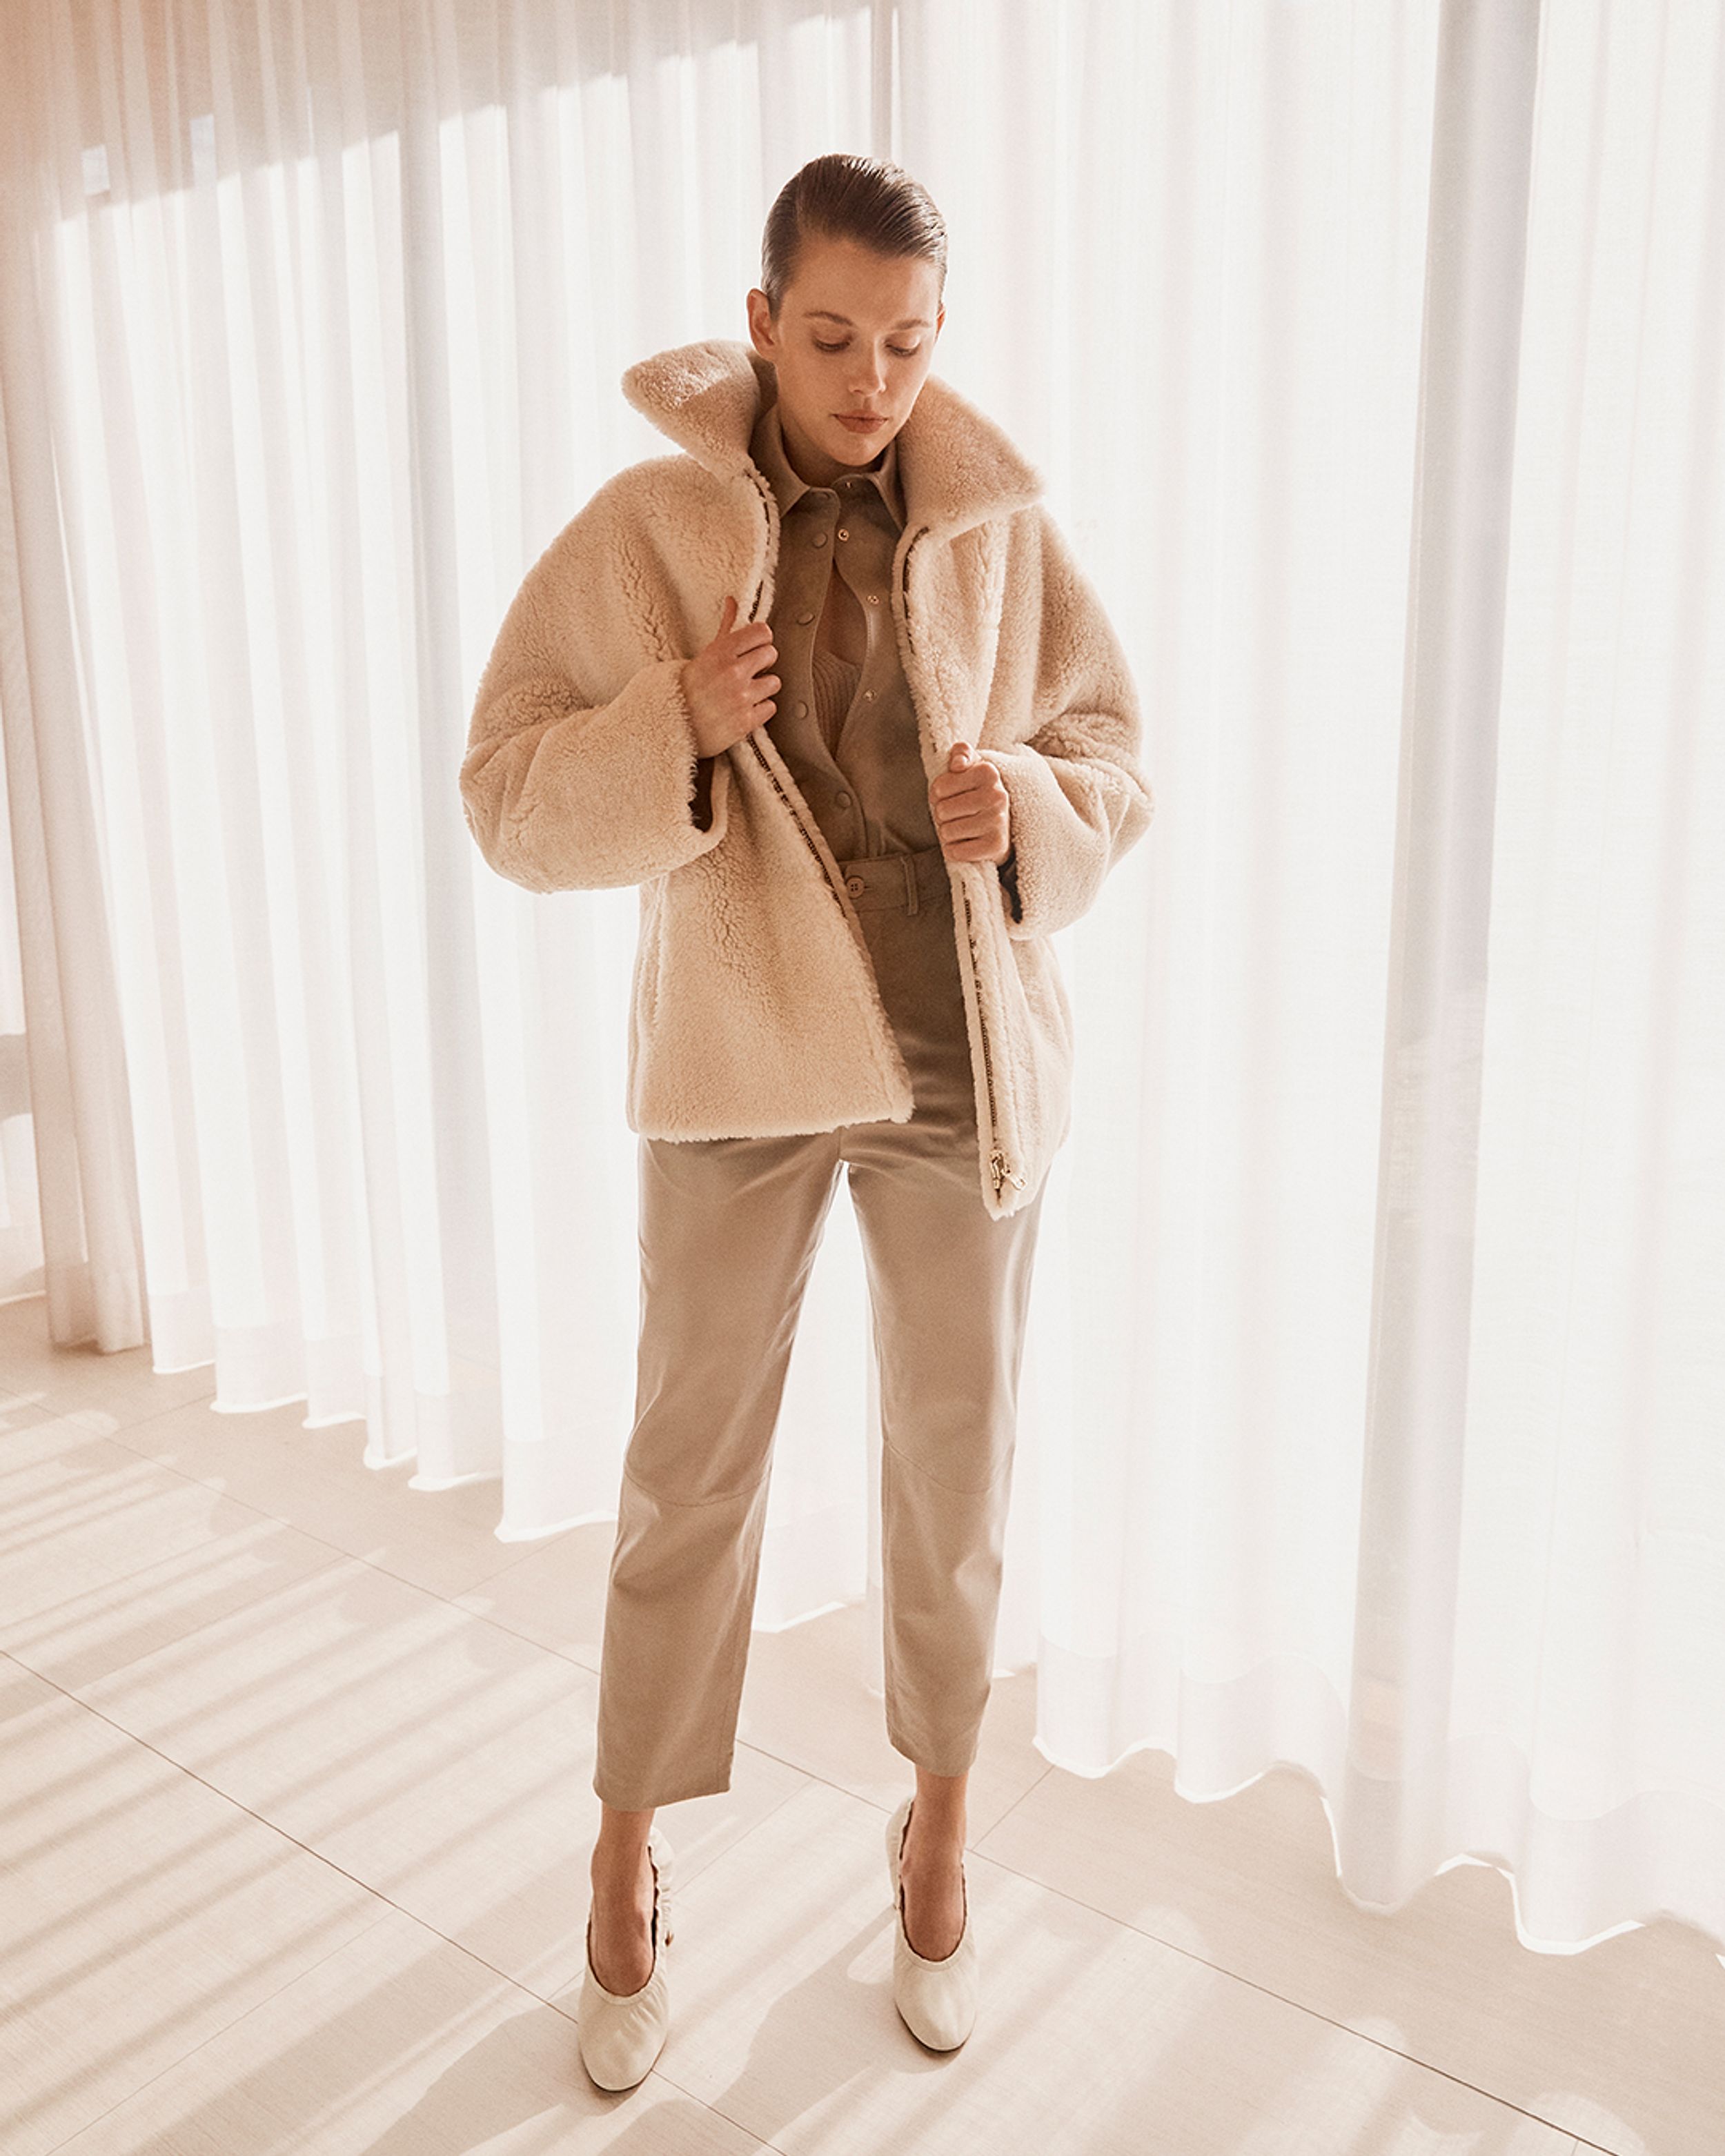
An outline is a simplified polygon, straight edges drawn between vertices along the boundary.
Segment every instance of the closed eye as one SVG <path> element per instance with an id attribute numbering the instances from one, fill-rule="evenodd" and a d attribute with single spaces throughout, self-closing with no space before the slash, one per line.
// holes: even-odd
<path id="1" fill-rule="evenodd" d="M 817 339 L 814 341 L 816 349 L 824 353 L 836 353 L 846 348 L 845 343 L 826 344 Z M 916 357 L 921 346 L 906 349 L 889 346 L 888 350 L 897 357 Z"/>

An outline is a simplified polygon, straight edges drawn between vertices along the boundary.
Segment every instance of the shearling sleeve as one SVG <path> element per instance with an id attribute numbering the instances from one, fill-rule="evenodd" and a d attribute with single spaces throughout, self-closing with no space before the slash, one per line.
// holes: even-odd
<path id="1" fill-rule="evenodd" d="M 990 744 L 981 752 L 999 768 L 1010 800 L 1011 890 L 1003 882 L 1001 901 L 1008 934 L 1017 941 L 1046 936 L 1073 923 L 1091 906 L 1107 874 L 1147 830 L 1155 808 L 1153 793 L 1137 759 L 1142 729 L 1137 692 L 1120 641 L 1096 593 L 1052 516 L 1040 502 L 1031 507 L 1040 566 L 1031 573 L 1035 599 L 1026 629 L 1037 640 L 1029 667 L 1037 726 L 1028 740 L 1008 749 Z"/>
<path id="2" fill-rule="evenodd" d="M 682 657 L 650 655 L 665 642 L 641 610 L 642 579 L 629 573 L 629 544 L 613 497 L 602 492 L 540 556 L 509 607 L 478 687 L 459 780 L 465 819 L 485 860 L 498 874 L 536 893 L 637 884 L 685 865 L 720 844 L 726 826 L 728 762 L 716 758 L 708 825 L 696 821 L 697 747 L 681 683 Z"/>

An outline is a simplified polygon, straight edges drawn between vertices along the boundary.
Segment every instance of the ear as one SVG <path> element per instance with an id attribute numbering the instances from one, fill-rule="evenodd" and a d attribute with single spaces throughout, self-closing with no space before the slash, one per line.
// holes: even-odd
<path id="1" fill-rule="evenodd" d="M 746 313 L 751 341 L 756 352 L 764 358 L 776 361 L 777 346 L 773 336 L 769 305 L 764 290 L 755 286 L 746 295 Z"/>

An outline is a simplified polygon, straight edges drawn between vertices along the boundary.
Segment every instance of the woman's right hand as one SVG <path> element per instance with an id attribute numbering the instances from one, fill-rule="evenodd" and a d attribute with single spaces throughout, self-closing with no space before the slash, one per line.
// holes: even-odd
<path id="1" fill-rule="evenodd" d="M 777 662 L 769 624 L 756 620 L 736 628 L 737 600 L 728 593 L 723 603 L 720 626 L 713 639 L 696 657 L 685 662 L 680 674 L 700 757 L 714 757 L 774 715 L 775 693 L 783 684 L 776 674 L 760 675 L 760 668 Z"/>

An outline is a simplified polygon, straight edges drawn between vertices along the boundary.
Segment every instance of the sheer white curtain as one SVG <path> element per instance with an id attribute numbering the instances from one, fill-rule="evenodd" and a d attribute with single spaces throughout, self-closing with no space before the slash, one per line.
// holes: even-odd
<path id="1" fill-rule="evenodd" d="M 930 185 L 952 231 L 941 372 L 999 418 L 1034 459 L 1128 647 L 1142 690 L 1157 825 L 1060 946 L 1079 1035 L 1073 1134 L 1053 1173 L 1039 1259 L 999 1661 L 1037 1666 L 1042 1748 L 1081 1773 L 1157 1746 L 1195 1800 L 1297 1761 L 1325 1793 L 1346 1891 L 1387 1909 L 1453 1861 L 1501 1864 L 1528 1945 L 1563 1952 L 1662 1912 L 1725 1937 L 1725 635 L 1723 17 L 1710 0 L 1501 1 L 674 7 L 396 0 L 15 0 L 7 12 L 0 318 L 0 679 L 49 1316 L 57 1338 L 152 1343 L 158 1368 L 212 1361 L 224 1407 L 305 1399 L 307 1424 L 350 1419 L 373 1462 L 417 1455 L 418 1487 L 496 1476 L 500 1536 L 526 1538 L 611 1513 L 634 1403 L 635 1156 L 622 1103 L 633 891 L 531 896 L 493 877 L 470 844 L 454 786 L 474 686 L 506 603 L 535 556 L 611 470 L 668 448 L 617 391 L 631 360 L 697 336 L 742 336 L 766 208 L 802 161 L 834 146 L 891 154 Z M 860 1254 L 841 1182 L 790 1368 L 757 1614 L 768 1625 L 877 1593 L 870 1348 Z"/>

